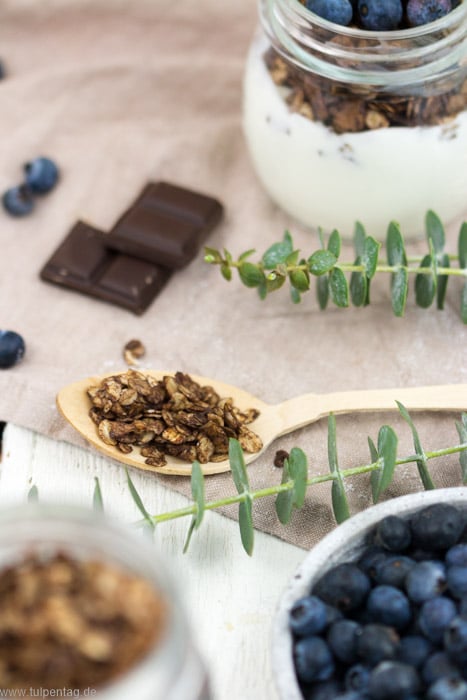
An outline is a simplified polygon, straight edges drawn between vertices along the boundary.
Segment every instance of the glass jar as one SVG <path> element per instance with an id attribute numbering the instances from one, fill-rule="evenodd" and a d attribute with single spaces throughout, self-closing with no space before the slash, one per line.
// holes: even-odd
<path id="1" fill-rule="evenodd" d="M 298 0 L 259 0 L 261 25 L 250 48 L 244 80 L 244 131 L 255 170 L 266 191 L 279 206 L 307 227 L 339 230 L 345 236 L 352 235 L 355 222 L 361 220 L 370 235 L 383 238 L 390 220 L 399 221 L 403 235 L 416 236 L 422 234 L 425 212 L 432 208 L 446 224 L 467 212 L 467 0 L 437 21 L 419 27 L 388 32 L 376 32 L 333 24 L 308 11 Z"/>
<path id="2" fill-rule="evenodd" d="M 83 690 L 58 688 L 55 697 L 93 697 L 99 700 L 127 700 L 132 697 L 141 700 L 210 700 L 210 695 L 206 670 L 193 644 L 186 618 L 167 570 L 151 543 L 141 536 L 92 511 L 68 506 L 29 504 L 4 510 L 0 514 L 0 569 L 21 561 L 30 554 L 49 557 L 61 552 L 77 560 L 103 562 L 141 578 L 153 585 L 155 593 L 161 597 L 166 609 L 166 629 L 142 660 L 115 681 L 101 689 L 89 688 Z M 52 697 L 52 690 L 40 689 L 31 690 L 31 697 Z"/>

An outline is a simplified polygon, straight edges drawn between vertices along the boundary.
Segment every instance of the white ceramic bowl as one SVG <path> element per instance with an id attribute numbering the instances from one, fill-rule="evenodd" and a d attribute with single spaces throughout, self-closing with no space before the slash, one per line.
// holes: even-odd
<path id="1" fill-rule="evenodd" d="M 467 488 L 447 488 L 401 496 L 371 507 L 347 520 L 322 539 L 307 555 L 288 585 L 279 602 L 273 625 L 272 661 L 277 689 L 281 700 L 303 700 L 295 674 L 292 652 L 292 638 L 289 628 L 289 612 L 294 602 L 301 597 L 308 595 L 313 584 L 330 568 L 339 563 L 357 559 L 365 545 L 367 536 L 381 519 L 389 515 L 408 517 L 415 512 L 429 505 L 439 502 L 449 503 L 467 511 Z"/>

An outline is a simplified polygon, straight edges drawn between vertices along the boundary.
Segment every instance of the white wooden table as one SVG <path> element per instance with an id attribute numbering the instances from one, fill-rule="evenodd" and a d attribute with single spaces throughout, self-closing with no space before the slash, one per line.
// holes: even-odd
<path id="1" fill-rule="evenodd" d="M 209 668 L 215 700 L 276 700 L 278 696 L 275 689 L 270 659 L 271 623 L 277 602 L 287 582 L 304 556 L 305 551 L 256 530 L 254 554 L 250 559 L 242 550 L 237 523 L 214 512 L 208 512 L 198 532 L 194 534 L 188 552 L 181 553 L 190 519 L 184 518 L 161 524 L 156 531 L 155 546 L 160 549 L 179 583 L 179 587 L 199 649 Z M 125 470 L 103 458 L 66 443 L 59 443 L 22 428 L 8 424 L 3 437 L 3 453 L 0 465 L 0 505 L 24 502 L 32 485 L 37 485 L 40 500 L 51 500 L 91 506 L 96 475 L 100 481 L 106 513 L 130 524 L 141 518 L 127 489 Z M 132 478 L 148 509 L 153 514 L 165 512 L 187 505 L 187 499 L 144 475 L 132 471 Z"/>

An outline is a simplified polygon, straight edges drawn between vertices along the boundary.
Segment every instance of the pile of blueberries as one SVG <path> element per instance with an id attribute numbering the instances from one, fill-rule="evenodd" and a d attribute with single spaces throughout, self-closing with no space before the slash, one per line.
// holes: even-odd
<path id="1" fill-rule="evenodd" d="M 466 519 L 461 511 L 450 504 L 438 503 L 419 510 L 408 519 L 390 515 L 379 522 L 357 560 L 336 565 L 327 571 L 314 585 L 309 595 L 296 601 L 290 612 L 289 623 L 293 638 L 293 654 L 296 673 L 304 699 L 310 700 L 467 700 L 467 534 Z"/>
<path id="2" fill-rule="evenodd" d="M 331 22 L 345 26 L 354 25 L 365 30 L 380 31 L 388 31 L 427 24 L 436 20 L 452 11 L 463 0 L 306 0 L 305 5 L 310 11 Z"/>
<path id="3" fill-rule="evenodd" d="M 38 157 L 24 165 L 24 182 L 19 185 L 9 188 L 3 195 L 2 202 L 5 209 L 10 215 L 18 217 L 25 216 L 31 213 L 34 209 L 37 195 L 43 195 L 49 193 L 56 185 L 59 179 L 59 170 L 54 161 L 46 157 Z"/>

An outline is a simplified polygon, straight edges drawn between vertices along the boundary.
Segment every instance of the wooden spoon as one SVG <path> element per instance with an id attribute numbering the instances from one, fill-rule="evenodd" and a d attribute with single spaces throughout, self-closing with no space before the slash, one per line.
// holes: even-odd
<path id="1" fill-rule="evenodd" d="M 467 410 L 467 385 L 450 385 L 350 391 L 321 394 L 310 393 L 288 400 L 276 405 L 269 405 L 243 390 L 213 379 L 190 375 L 196 381 L 203 385 L 210 385 L 223 397 L 232 397 L 234 404 L 241 409 L 256 408 L 261 412 L 259 416 L 249 427 L 263 439 L 263 451 L 252 454 L 245 454 L 245 463 L 251 463 L 277 438 L 327 416 L 331 413 L 338 414 L 358 412 L 373 412 L 397 409 L 396 400 L 404 404 L 409 411 L 458 411 Z M 191 465 L 176 458 L 167 456 L 167 465 L 161 468 L 146 465 L 137 447 L 129 454 L 124 454 L 115 447 L 105 444 L 98 435 L 96 426 L 89 416 L 90 402 L 86 392 L 89 387 L 100 383 L 108 374 L 88 378 L 64 387 L 57 396 L 57 405 L 64 418 L 91 444 L 100 452 L 118 461 L 143 470 L 173 475 L 191 475 Z M 201 465 L 205 474 L 221 473 L 229 470 L 229 461 Z M 171 372 L 144 370 L 145 374 L 160 379 Z"/>

